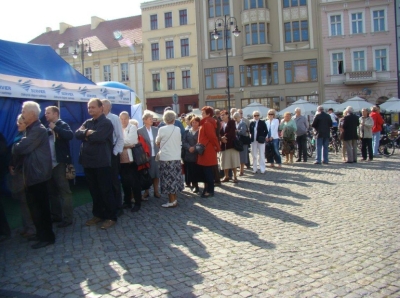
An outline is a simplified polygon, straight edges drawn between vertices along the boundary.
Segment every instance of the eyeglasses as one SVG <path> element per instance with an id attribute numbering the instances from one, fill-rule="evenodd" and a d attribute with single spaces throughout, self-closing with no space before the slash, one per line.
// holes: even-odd
<path id="1" fill-rule="evenodd" d="M 259 117 L 261 115 L 252 115 L 255 117 Z"/>
<path id="2" fill-rule="evenodd" d="M 275 115 L 273 113 L 269 113 L 268 115 Z"/>

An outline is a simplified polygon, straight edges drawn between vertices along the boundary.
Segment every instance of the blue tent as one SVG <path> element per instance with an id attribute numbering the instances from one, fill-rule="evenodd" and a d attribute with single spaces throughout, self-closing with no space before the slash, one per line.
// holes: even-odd
<path id="1" fill-rule="evenodd" d="M 116 114 L 124 110 L 130 112 L 130 105 L 131 91 L 124 88 L 109 86 L 99 86 L 82 75 L 72 67 L 64 60 L 49 46 L 19 43 L 0 40 L 0 132 L 5 136 L 7 143 L 11 144 L 17 132 L 16 120 L 21 111 L 23 101 L 32 100 L 38 102 L 42 109 L 41 120 L 46 126 L 47 122 L 44 117 L 44 108 L 53 105 L 60 107 L 60 117 L 68 123 L 73 131 L 79 128 L 84 121 L 90 117 L 87 112 L 87 102 L 91 97 L 105 98 L 109 99 L 114 103 L 112 111 Z M 78 174 L 84 173 L 78 162 L 80 141 L 74 139 L 71 143 L 71 155 Z"/>

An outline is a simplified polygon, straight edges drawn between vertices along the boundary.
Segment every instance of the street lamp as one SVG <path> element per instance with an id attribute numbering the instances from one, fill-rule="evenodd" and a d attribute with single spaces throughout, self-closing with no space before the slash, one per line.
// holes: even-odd
<path id="1" fill-rule="evenodd" d="M 215 40 L 219 39 L 219 34 L 217 28 L 217 26 L 221 28 L 223 24 L 224 30 L 225 45 L 226 55 L 226 76 L 227 84 L 228 104 L 228 111 L 230 114 L 230 94 L 229 73 L 228 48 L 228 31 L 233 25 L 235 29 L 231 32 L 233 33 L 235 37 L 238 37 L 241 32 L 238 28 L 236 18 L 234 17 L 230 17 L 226 15 L 225 14 L 224 19 L 220 18 L 216 19 L 214 28 L 215 27 L 212 34 Z"/>
<path id="2" fill-rule="evenodd" d="M 74 51 L 72 54 L 73 58 L 76 59 L 77 59 L 80 54 L 81 62 L 81 72 L 84 76 L 84 61 L 85 57 L 84 53 L 86 52 L 89 57 L 92 56 L 93 53 L 91 48 L 90 41 L 87 39 L 85 39 L 81 38 L 76 41 L 76 43 Z M 58 48 L 62 48 L 64 45 L 64 43 L 60 43 Z M 81 47 L 80 48 L 80 49 L 77 48 Z"/>

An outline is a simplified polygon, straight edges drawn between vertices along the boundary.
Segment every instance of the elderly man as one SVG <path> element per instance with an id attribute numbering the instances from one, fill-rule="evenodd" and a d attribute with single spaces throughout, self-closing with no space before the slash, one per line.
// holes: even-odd
<path id="1" fill-rule="evenodd" d="M 296 108 L 295 111 L 295 115 L 294 120 L 296 123 L 297 128 L 296 135 L 296 141 L 298 145 L 298 159 L 295 161 L 300 163 L 303 156 L 303 162 L 307 162 L 307 133 L 309 126 L 308 120 L 305 116 L 301 115 L 301 108 Z"/>
<path id="2" fill-rule="evenodd" d="M 93 218 L 86 222 L 87 226 L 95 225 L 104 220 L 101 229 L 107 229 L 115 225 L 117 218 L 117 206 L 114 197 L 112 186 L 111 158 L 113 147 L 113 126 L 111 122 L 103 113 L 103 105 L 101 100 L 97 98 L 91 98 L 88 103 L 88 114 L 94 118 L 86 120 L 82 125 L 75 133 L 76 138 L 82 141 L 80 153 L 80 163 L 82 164 L 93 202 Z"/>
<path id="3" fill-rule="evenodd" d="M 52 218 L 53 222 L 61 222 L 56 226 L 59 228 L 64 228 L 72 225 L 73 217 L 73 206 L 72 191 L 71 193 L 69 182 L 66 178 L 66 165 L 71 163 L 70 146 L 70 141 L 73 137 L 73 133 L 69 125 L 59 118 L 59 108 L 55 106 L 50 106 L 45 108 L 45 116 L 48 123 L 48 128 L 49 142 L 51 151 L 52 163 L 52 174 L 51 183 L 48 184 L 51 207 Z"/>
<path id="4" fill-rule="evenodd" d="M 123 131 L 121 123 L 119 117 L 111 112 L 112 105 L 110 101 L 106 99 L 102 99 L 103 108 L 103 112 L 106 118 L 110 120 L 113 126 L 113 147 L 111 155 L 111 174 L 112 186 L 117 208 L 118 208 L 117 215 L 122 215 L 122 204 L 121 185 L 119 180 L 120 164 L 120 153 L 122 153 L 124 146 L 124 142 Z"/>
<path id="5" fill-rule="evenodd" d="M 237 111 L 240 115 L 241 119 L 241 121 L 245 123 L 248 129 L 249 129 L 250 123 L 250 122 L 247 118 L 243 116 L 243 111 L 242 109 L 238 109 Z M 247 152 L 248 158 L 247 157 L 248 162 L 246 164 L 247 169 L 250 169 L 250 152 L 249 150 L 250 146 L 246 147 L 248 148 Z"/>
<path id="6" fill-rule="evenodd" d="M 347 159 L 346 163 L 357 163 L 357 145 L 358 135 L 359 117 L 353 114 L 353 109 L 350 105 L 346 108 L 347 114 L 343 119 L 343 126 L 342 124 L 343 132 L 343 139 L 346 147 Z"/>
<path id="7" fill-rule="evenodd" d="M 322 161 L 325 165 L 329 163 L 328 155 L 329 149 L 328 149 L 330 134 L 330 129 L 332 126 L 332 120 L 329 114 L 325 113 L 323 106 L 318 106 L 316 115 L 313 121 L 312 126 L 316 131 L 316 148 L 317 146 L 316 158 L 314 164 L 321 164 L 321 153 L 323 154 Z"/>
<path id="8" fill-rule="evenodd" d="M 22 111 L 22 118 L 27 127 L 25 136 L 18 142 L 13 145 L 12 152 L 16 155 L 24 155 L 23 169 L 23 173 L 25 181 L 26 191 L 26 198 L 36 230 L 36 235 L 28 240 L 39 241 L 30 247 L 34 249 L 45 247 L 55 243 L 55 236 L 52 229 L 52 225 L 50 207 L 47 184 L 52 175 L 52 168 L 51 153 L 46 128 L 39 122 L 40 106 L 35 102 L 31 101 L 23 102 Z"/>

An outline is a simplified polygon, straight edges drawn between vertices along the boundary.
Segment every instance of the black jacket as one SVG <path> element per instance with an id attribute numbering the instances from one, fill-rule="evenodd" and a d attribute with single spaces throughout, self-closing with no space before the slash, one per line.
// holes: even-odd
<path id="1" fill-rule="evenodd" d="M 318 114 L 317 114 L 314 119 L 312 125 L 312 126 L 316 131 L 316 137 L 319 138 L 329 138 L 330 136 L 330 129 L 332 126 L 332 120 L 329 114 L 325 113 L 326 112 L 322 112 Z"/>
<path id="2" fill-rule="evenodd" d="M 256 133 L 257 139 L 259 136 L 263 136 L 266 138 L 268 135 L 268 130 L 265 121 L 261 120 L 259 120 L 257 128 L 257 135 Z M 256 122 L 257 121 L 252 121 L 249 128 L 250 134 L 251 142 L 254 142 L 254 130 Z"/>
<path id="3" fill-rule="evenodd" d="M 60 119 L 55 123 L 54 131 L 55 133 L 55 143 L 56 161 L 59 163 L 71 163 L 70 146 L 69 142 L 73 137 L 73 132 L 68 124 Z M 53 133 L 50 128 L 48 128 L 49 135 Z"/>
<path id="4" fill-rule="evenodd" d="M 25 136 L 18 142 L 13 145 L 12 150 L 12 154 L 19 155 L 24 155 L 23 170 L 26 186 L 31 186 L 49 180 L 52 174 L 52 166 L 50 146 L 48 140 L 47 129 L 38 120 L 26 128 Z"/>
<path id="5" fill-rule="evenodd" d="M 111 156 L 113 145 L 113 126 L 111 121 L 103 114 L 96 119 L 88 119 L 83 124 L 84 130 L 79 129 L 75 132 L 75 136 L 78 140 L 82 140 L 79 162 L 81 163 L 84 168 L 94 168 L 111 167 Z M 87 130 L 95 130 L 90 136 L 86 137 Z"/>
<path id="6" fill-rule="evenodd" d="M 343 118 L 343 126 L 342 124 L 343 131 L 343 140 L 347 141 L 350 140 L 357 140 L 358 138 L 358 134 L 359 118 L 355 115 L 353 113 L 349 113 L 348 115 Z"/>

